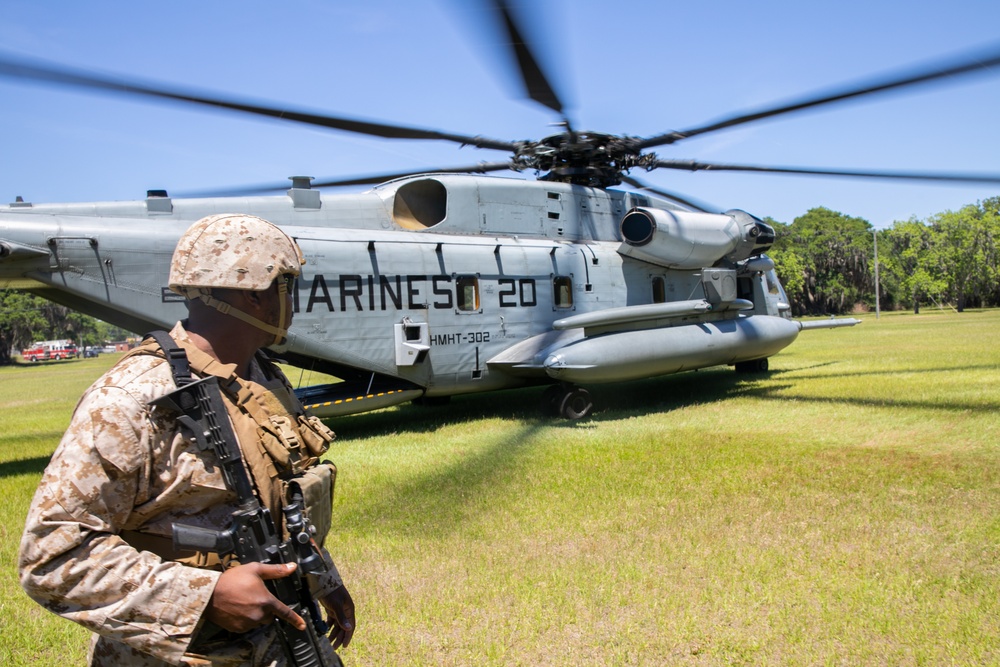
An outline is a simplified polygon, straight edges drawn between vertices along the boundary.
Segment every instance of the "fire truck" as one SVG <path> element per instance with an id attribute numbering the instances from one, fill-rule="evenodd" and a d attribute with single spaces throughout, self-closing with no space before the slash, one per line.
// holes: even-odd
<path id="1" fill-rule="evenodd" d="M 78 351 L 74 342 L 70 340 L 65 339 L 63 340 L 40 341 L 32 343 L 30 347 L 21 351 L 22 360 L 34 362 L 48 360 L 69 359 L 78 357 Z"/>

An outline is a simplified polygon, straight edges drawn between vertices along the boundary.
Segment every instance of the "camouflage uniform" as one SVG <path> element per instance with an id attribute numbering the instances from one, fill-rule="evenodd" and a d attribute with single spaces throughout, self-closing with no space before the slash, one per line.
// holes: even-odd
<path id="1" fill-rule="evenodd" d="M 97 632 L 91 647 L 91 665 L 281 665 L 286 661 L 270 625 L 240 636 L 209 626 L 202 617 L 221 571 L 180 562 L 163 553 L 175 522 L 218 529 L 228 526 L 235 496 L 227 489 L 212 453 L 202 452 L 177 429 L 172 415 L 147 407 L 150 401 L 175 389 L 169 365 L 160 355 L 140 354 L 125 357 L 83 394 L 70 425 L 45 472 L 29 512 L 18 558 L 22 585 L 31 597 L 50 610 Z M 324 450 L 333 434 L 315 419 L 305 417 L 280 371 L 263 392 L 269 378 L 255 359 L 250 380 L 240 384 L 276 401 L 256 400 L 257 406 L 299 435 L 312 439 L 311 448 Z M 180 322 L 170 334 L 188 352 L 195 375 L 209 373 L 234 381 L 233 366 L 218 363 L 192 346 Z M 262 433 L 257 424 L 223 391 L 246 457 L 248 433 Z M 331 571 L 312 581 L 317 599 L 342 585 L 326 549 L 322 549 Z M 300 465 L 313 466 L 319 455 L 299 457 Z"/>

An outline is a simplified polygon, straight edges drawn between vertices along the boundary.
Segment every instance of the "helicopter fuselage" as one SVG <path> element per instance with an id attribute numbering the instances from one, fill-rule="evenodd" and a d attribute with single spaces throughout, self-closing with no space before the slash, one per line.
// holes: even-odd
<path id="1" fill-rule="evenodd" d="M 249 213 L 274 221 L 297 240 L 307 261 L 294 292 L 294 320 L 286 345 L 276 351 L 295 363 L 343 377 L 346 382 L 306 399 L 322 414 L 353 413 L 422 396 L 429 398 L 533 384 L 614 382 L 709 366 L 765 359 L 791 343 L 801 327 L 789 318 L 787 301 L 766 255 L 768 227 L 745 213 L 709 214 L 686 211 L 672 203 L 636 193 L 558 183 L 464 175 L 437 175 L 403 178 L 358 194 L 323 195 L 300 181 L 285 196 L 175 200 L 154 191 L 143 201 L 42 205 L 19 202 L 0 208 L 0 287 L 21 288 L 136 332 L 168 327 L 187 313 L 182 299 L 166 287 L 170 261 L 178 237 L 193 221 L 214 213 Z"/>

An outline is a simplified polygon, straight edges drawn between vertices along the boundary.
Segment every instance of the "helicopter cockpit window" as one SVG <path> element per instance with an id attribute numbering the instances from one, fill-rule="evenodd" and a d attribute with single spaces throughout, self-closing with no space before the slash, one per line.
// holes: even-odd
<path id="1" fill-rule="evenodd" d="M 461 311 L 475 311 L 479 309 L 479 285 L 477 276 L 458 276 L 456 282 L 456 293 L 458 308 Z"/>
<path id="2" fill-rule="evenodd" d="M 565 309 L 573 307 L 572 278 L 568 276 L 555 276 L 553 279 L 553 284 L 554 304 L 556 308 Z"/>
<path id="3" fill-rule="evenodd" d="M 775 295 L 784 296 L 782 288 L 776 274 L 775 270 L 771 269 L 764 273 L 769 293 Z"/>

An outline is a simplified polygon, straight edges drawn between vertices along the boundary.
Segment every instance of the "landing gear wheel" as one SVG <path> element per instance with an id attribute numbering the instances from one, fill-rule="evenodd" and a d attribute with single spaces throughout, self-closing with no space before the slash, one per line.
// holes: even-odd
<path id="1" fill-rule="evenodd" d="M 548 417 L 560 417 L 570 420 L 578 420 L 589 416 L 593 409 L 593 402 L 588 391 L 570 384 L 555 384 L 546 388 L 542 395 L 540 403 L 542 412 Z"/>
<path id="2" fill-rule="evenodd" d="M 735 365 L 735 371 L 738 373 L 763 373 L 768 371 L 769 366 L 767 357 L 760 359 L 742 362 L 737 362 Z"/>
<path id="3" fill-rule="evenodd" d="M 588 391 L 581 388 L 574 387 L 566 390 L 561 400 L 559 412 L 562 417 L 569 420 L 578 420 L 587 417 L 591 412 L 593 408 L 593 402 Z"/>

